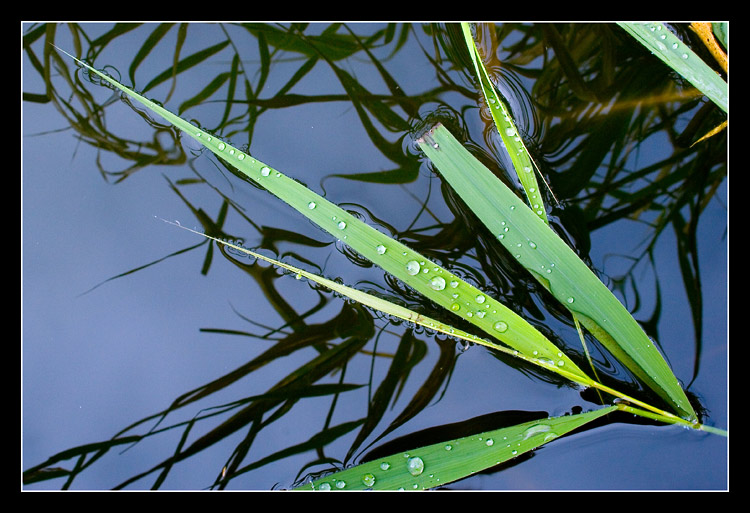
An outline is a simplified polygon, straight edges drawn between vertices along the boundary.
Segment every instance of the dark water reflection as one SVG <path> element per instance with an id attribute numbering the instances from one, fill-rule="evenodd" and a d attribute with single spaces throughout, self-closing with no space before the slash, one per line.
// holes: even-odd
<path id="1" fill-rule="evenodd" d="M 571 413 L 596 407 L 598 398 L 475 346 L 465 351 L 453 341 L 395 322 L 246 258 L 240 258 L 160 220 L 165 219 L 220 235 L 444 320 L 446 314 L 359 257 L 264 191 L 238 178 L 226 164 L 184 144 L 178 133 L 75 74 L 71 61 L 57 58 L 48 42 L 83 55 L 165 106 L 215 132 L 454 271 L 518 311 L 555 342 L 580 354 L 580 342 L 568 316 L 494 241 L 413 148 L 412 130 L 439 119 L 508 185 L 516 183 L 477 96 L 455 26 L 433 25 L 83 25 L 25 25 L 22 201 L 23 469 L 29 469 L 66 450 L 92 444 L 44 465 L 57 479 L 40 480 L 26 488 L 203 488 L 256 489 L 286 488 L 305 476 L 351 463 L 400 443 L 499 427 L 510 418 Z M 712 425 L 727 428 L 727 286 L 726 135 L 694 147 L 689 144 L 723 119 L 720 113 L 694 96 L 614 25 L 509 25 L 479 29 L 483 48 L 501 48 L 487 61 L 559 203 L 548 197 L 553 225 L 641 320 Z M 453 489 L 725 489 L 728 485 L 726 439 L 618 418 L 545 446 L 528 458 L 449 486 Z M 597 348 L 594 357 L 609 381 L 652 400 L 614 360 Z M 181 453 L 167 474 L 151 468 Z M 560 64 L 560 54 L 576 64 L 575 70 Z M 83 466 L 70 484 L 65 472 Z"/>

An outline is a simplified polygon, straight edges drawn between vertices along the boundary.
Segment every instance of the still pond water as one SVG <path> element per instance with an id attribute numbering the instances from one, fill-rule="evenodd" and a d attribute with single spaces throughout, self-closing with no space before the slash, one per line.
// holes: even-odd
<path id="1" fill-rule="evenodd" d="M 304 398 L 273 409 L 170 469 L 161 489 L 209 489 L 246 436 L 252 442 L 240 466 L 252 464 L 336 426 L 367 417 L 396 349 L 412 329 L 356 308 L 340 298 L 206 244 L 203 240 L 162 220 L 204 230 L 208 218 L 232 238 L 298 265 L 433 314 L 431 308 L 266 192 L 240 180 L 215 159 L 139 113 L 108 90 L 83 79 L 72 86 L 93 96 L 82 101 L 104 111 L 86 110 L 71 93 L 72 62 L 64 72 L 44 59 L 50 42 L 68 51 L 95 51 L 94 63 L 164 105 L 220 135 L 401 240 L 445 260 L 469 279 L 504 298 L 545 333 L 578 352 L 581 348 L 574 327 L 526 277 L 495 265 L 504 261 L 415 149 L 411 133 L 420 120 L 435 119 L 461 127 L 466 142 L 504 174 L 509 167 L 478 106 L 475 87 L 449 26 L 354 24 L 348 27 L 208 24 L 125 27 L 98 23 L 41 29 L 35 24 L 22 24 L 31 44 L 22 61 L 23 92 L 32 94 L 22 104 L 22 469 L 27 469 L 66 449 L 108 440 L 132 424 L 164 410 L 179 397 L 233 372 L 292 334 L 307 334 L 321 344 L 340 342 L 347 330 L 369 341 L 341 372 L 325 372 L 318 383 L 365 385 L 338 394 Z M 562 204 L 550 212 L 605 281 L 656 337 L 676 375 L 706 410 L 705 423 L 726 430 L 728 421 L 727 207 L 726 159 L 706 163 L 711 198 L 699 216 L 693 252 L 685 250 L 686 237 L 670 223 L 654 238 L 657 211 L 643 203 L 641 216 L 612 214 L 633 194 L 658 181 L 661 165 L 639 183 L 601 195 L 600 211 L 589 208 L 597 194 L 590 186 L 570 187 L 577 169 L 565 155 L 583 136 L 569 125 L 563 98 L 557 113 L 545 102 L 568 82 L 548 70 L 559 67 L 554 51 L 541 44 L 550 27 L 502 26 L 483 44 L 493 48 L 496 78 Z M 556 440 L 521 461 L 445 486 L 453 490 L 722 490 L 728 487 L 728 439 L 671 427 L 619 421 Z M 370 449 L 429 428 L 496 419 L 504 414 L 559 415 L 598 407 L 591 395 L 515 367 L 478 345 L 467 348 L 418 329 L 414 334 L 412 364 L 387 399 L 378 424 L 346 464 L 357 463 Z M 126 433 L 136 434 L 186 421 L 217 406 L 265 392 L 317 355 L 315 344 L 272 360 L 159 421 L 156 417 Z M 343 464 L 359 428 L 329 439 L 323 445 L 269 461 L 230 480 L 227 489 L 282 490 L 309 475 Z M 174 454 L 185 426 L 112 449 L 73 480 L 70 489 L 112 489 Z M 646 122 L 634 111 L 631 124 L 642 123 L 653 136 L 642 142 L 623 134 L 624 147 L 604 146 L 591 183 L 614 170 L 609 164 L 627 153 L 626 171 L 643 170 L 678 153 L 656 118 Z M 679 257 L 686 255 L 700 279 L 701 343 L 696 342 L 694 300 L 690 301 Z M 591 29 L 626 56 L 640 52 L 615 25 Z M 670 112 L 685 104 L 672 128 L 683 130 L 701 106 L 679 98 L 664 106 Z M 616 116 L 617 108 L 586 98 L 578 120 Z M 181 60 L 206 52 L 199 62 L 154 85 L 148 83 L 173 66 L 177 47 Z M 197 422 L 188 435 L 187 445 L 218 425 L 232 413 Z M 602 352 L 594 354 L 604 372 L 629 384 L 632 379 Z M 580 49 L 593 36 L 581 27 L 558 26 L 554 34 L 578 38 Z M 425 399 L 413 416 L 377 440 L 415 398 Z M 619 218 L 580 228 L 582 211 Z M 48 91 L 39 67 L 50 66 L 54 101 L 37 101 Z M 24 485 L 29 490 L 62 488 L 65 478 Z M 128 489 L 150 489 L 159 472 L 127 484 Z M 665 206 L 680 193 L 680 182 L 653 200 Z M 156 33 L 163 38 L 141 61 L 135 56 Z M 217 87 L 194 105 L 184 104 L 213 84 Z M 580 67 L 593 66 L 582 51 L 573 55 Z M 73 469 L 76 458 L 50 465 Z M 679 212 L 691 220 L 690 198 Z M 599 76 L 581 73 L 593 88 Z M 227 110 L 229 91 L 237 101 Z"/>

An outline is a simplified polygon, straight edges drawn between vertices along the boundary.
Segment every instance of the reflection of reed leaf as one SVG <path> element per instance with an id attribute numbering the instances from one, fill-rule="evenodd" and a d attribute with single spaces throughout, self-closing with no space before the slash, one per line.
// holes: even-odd
<path id="1" fill-rule="evenodd" d="M 367 337 L 352 337 L 333 346 L 291 373 L 269 389 L 270 394 L 252 402 L 230 417 L 195 440 L 185 449 L 151 468 L 121 483 L 117 488 L 123 488 L 132 483 L 137 481 L 154 472 L 158 471 L 185 459 L 225 439 L 241 429 L 263 421 L 263 416 L 281 405 L 287 403 L 292 404 L 306 395 L 309 387 L 319 379 L 337 369 L 368 341 Z M 245 439 L 248 444 L 240 444 L 237 450 L 246 453 L 252 441 L 252 434 L 256 428 L 252 428 L 250 438 Z M 232 457 L 234 471 L 242 460 L 241 457 Z"/>

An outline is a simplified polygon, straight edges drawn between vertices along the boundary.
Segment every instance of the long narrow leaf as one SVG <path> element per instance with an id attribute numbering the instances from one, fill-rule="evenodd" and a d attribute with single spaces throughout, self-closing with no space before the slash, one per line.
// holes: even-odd
<path id="1" fill-rule="evenodd" d="M 539 420 L 422 447 L 406 452 L 368 462 L 330 475 L 299 487 L 294 490 L 421 490 L 439 487 L 508 461 L 545 444 L 617 409 L 615 405 L 591 412 Z"/>
<path id="2" fill-rule="evenodd" d="M 683 416 L 694 420 L 696 416 L 679 383 L 659 351 L 637 322 L 612 293 L 554 231 L 535 214 L 488 169 L 469 153 L 442 124 L 434 127 L 418 141 L 421 148 L 460 196 L 512 255 L 565 306 L 625 365 Z"/>
<path id="3" fill-rule="evenodd" d="M 588 380 L 584 372 L 566 355 L 528 322 L 492 297 L 406 246 L 380 232 L 298 182 L 188 122 L 63 51 L 93 73 L 100 76 L 120 90 L 144 105 L 196 140 L 245 175 L 288 204 L 366 258 L 447 310 L 466 319 L 489 335 L 496 338 L 531 359 L 540 361 L 544 365 L 556 365 L 583 380 Z"/>
<path id="4" fill-rule="evenodd" d="M 619 25 L 653 53 L 657 57 L 682 76 L 724 111 L 728 113 L 728 84 L 685 44 L 665 26 L 660 23 L 619 23 Z"/>
<path id="5" fill-rule="evenodd" d="M 534 170 L 536 166 L 531 158 L 502 96 L 497 93 L 482 62 L 468 23 L 462 23 L 463 34 L 472 59 L 479 84 L 488 106 L 495 125 L 514 166 L 515 171 L 523 187 L 533 211 L 544 221 L 548 222 L 545 206 L 536 178 Z"/>

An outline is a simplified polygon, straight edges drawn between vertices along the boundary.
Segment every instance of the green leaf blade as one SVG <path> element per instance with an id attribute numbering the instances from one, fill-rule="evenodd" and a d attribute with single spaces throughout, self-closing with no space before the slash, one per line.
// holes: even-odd
<path id="1" fill-rule="evenodd" d="M 513 164 L 517 176 L 527 196 L 529 203 L 536 214 L 548 224 L 548 220 L 546 210 L 534 170 L 536 166 L 532 160 L 516 126 L 501 95 L 497 93 L 482 62 L 468 23 L 461 23 L 466 44 L 472 59 L 480 88 L 487 104 L 497 130 L 505 148 Z"/>
<path id="2" fill-rule="evenodd" d="M 618 407 L 612 406 L 590 412 L 538 420 L 500 429 L 430 445 L 361 464 L 314 481 L 307 485 L 300 486 L 294 490 L 421 490 L 439 487 L 508 461 L 520 455 L 533 450 L 613 411 Z"/>
<path id="3" fill-rule="evenodd" d="M 438 125 L 432 129 L 419 141 L 419 145 L 441 174 L 512 255 L 565 306 L 624 364 L 682 415 L 695 419 L 695 414 L 676 378 L 659 351 L 632 316 L 610 291 L 562 240 L 509 189 L 457 141 L 444 126 Z"/>
<path id="4" fill-rule="evenodd" d="M 619 23 L 620 26 L 671 68 L 677 72 L 711 100 L 726 113 L 728 113 L 728 84 L 697 55 L 666 27 L 660 23 Z"/>
<path id="5" fill-rule="evenodd" d="M 527 321 L 498 301 L 439 265 L 399 242 L 376 230 L 359 219 L 286 175 L 204 131 L 72 56 L 64 52 L 81 64 L 156 113 L 237 169 L 243 174 L 282 200 L 319 226 L 386 271 L 444 308 L 466 319 L 486 333 L 547 368 L 560 367 L 566 376 L 578 376 L 583 383 L 591 382 L 585 373 L 566 355 Z"/>

